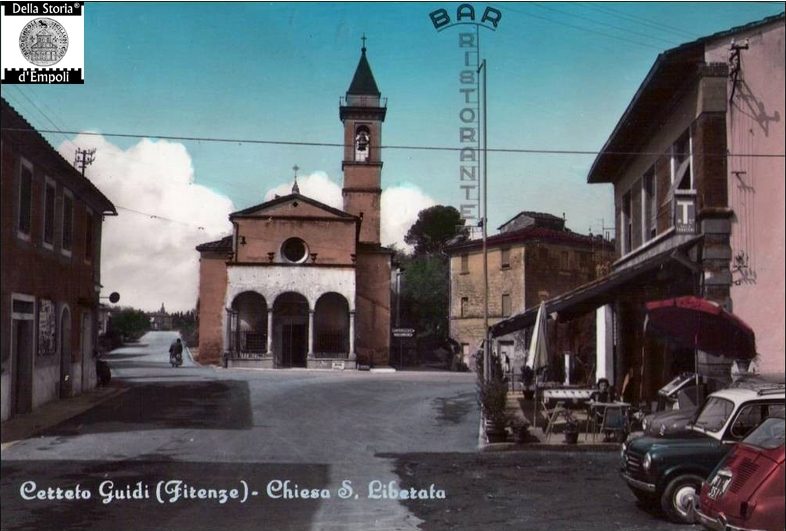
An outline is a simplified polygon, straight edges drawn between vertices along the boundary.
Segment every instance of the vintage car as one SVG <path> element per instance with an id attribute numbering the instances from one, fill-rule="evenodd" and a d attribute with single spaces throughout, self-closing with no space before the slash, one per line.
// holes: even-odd
<path id="1" fill-rule="evenodd" d="M 784 530 L 784 419 L 772 417 L 767 419 L 729 453 L 703 484 L 696 512 L 696 520 L 710 530 Z"/>
<path id="2" fill-rule="evenodd" d="M 784 385 L 769 387 L 762 387 L 757 390 L 746 388 L 725 389 L 710 395 L 686 431 L 660 437 L 642 436 L 628 441 L 621 447 L 622 476 L 636 497 L 643 503 L 649 505 L 659 504 L 671 521 L 690 524 L 694 518 L 693 504 L 703 480 L 709 475 L 729 450 L 764 419 L 770 416 L 784 416 Z"/>

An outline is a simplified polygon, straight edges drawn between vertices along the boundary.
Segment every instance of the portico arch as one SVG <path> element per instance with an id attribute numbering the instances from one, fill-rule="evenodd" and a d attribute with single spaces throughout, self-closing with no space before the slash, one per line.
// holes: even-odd
<path id="1" fill-rule="evenodd" d="M 307 298 L 296 292 L 285 292 L 276 297 L 273 307 L 273 326 L 275 363 L 276 367 L 307 367 L 307 355 L 309 344 L 309 304 Z"/>
<path id="2" fill-rule="evenodd" d="M 264 297 L 258 293 L 251 291 L 246 291 L 237 295 L 233 300 L 231 306 L 232 317 L 230 321 L 230 349 L 242 357 L 253 356 L 266 353 L 268 341 L 268 305 Z"/>
<path id="3" fill-rule="evenodd" d="M 350 321 L 349 303 L 344 296 L 334 292 L 322 294 L 316 302 L 314 320 L 314 352 L 316 357 L 327 356 L 345 355 L 349 353 L 349 343 Z"/>

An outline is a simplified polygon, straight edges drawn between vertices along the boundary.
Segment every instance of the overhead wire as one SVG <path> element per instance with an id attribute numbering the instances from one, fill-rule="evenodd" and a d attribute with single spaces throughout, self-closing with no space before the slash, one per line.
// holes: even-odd
<path id="1" fill-rule="evenodd" d="M 555 8 L 551 6 L 538 3 L 532 3 L 531 5 L 535 7 L 571 17 L 576 18 L 611 28 L 616 30 L 621 31 L 656 41 L 659 41 L 669 46 L 674 46 L 678 43 L 648 34 L 632 30 L 628 28 L 621 27 L 610 23 L 594 19 L 575 13 Z"/>
<path id="2" fill-rule="evenodd" d="M 171 140 L 195 142 L 210 142 L 239 144 L 298 146 L 303 147 L 347 147 L 345 143 L 274 140 L 246 138 L 207 137 L 171 135 L 105 132 L 100 132 L 45 130 L 38 130 L 39 133 L 62 133 L 75 135 L 98 136 L 122 138 Z M 539 154 L 554 155 L 595 155 L 628 156 L 645 155 L 660 156 L 662 152 L 646 151 L 627 151 L 552 149 L 528 148 L 488 148 L 487 152 L 503 153 Z M 467 149 L 467 147 L 415 145 L 391 145 L 380 145 L 378 149 L 426 151 L 460 152 Z M 785 157 L 784 153 L 771 154 L 767 153 L 701 153 L 705 157 L 751 157 L 772 158 Z M 28 129 L 3 127 L 4 130 L 19 132 L 32 132 Z"/>
<path id="3" fill-rule="evenodd" d="M 684 39 L 696 39 L 695 35 L 685 30 L 653 21 L 649 19 L 623 12 L 605 5 L 602 6 L 597 3 L 591 2 L 583 2 L 582 5 L 596 11 L 602 12 L 646 26 L 651 27 L 660 31 L 665 31 Z"/>
<path id="4" fill-rule="evenodd" d="M 662 51 L 662 48 L 651 44 L 648 44 L 622 36 L 614 35 L 597 30 L 556 20 L 530 12 L 513 9 L 507 6 L 506 10 L 524 15 L 530 17 L 542 20 L 574 29 L 625 42 L 646 48 Z"/>

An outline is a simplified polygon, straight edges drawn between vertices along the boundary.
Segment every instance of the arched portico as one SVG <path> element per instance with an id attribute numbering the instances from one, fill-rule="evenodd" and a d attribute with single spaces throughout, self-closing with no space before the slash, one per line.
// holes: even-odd
<path id="1" fill-rule="evenodd" d="M 308 300 L 299 293 L 290 291 L 281 294 L 276 297 L 273 307 L 273 349 L 276 367 L 306 367 L 310 344 L 311 316 Z"/>
<path id="2" fill-rule="evenodd" d="M 258 293 L 251 291 L 246 291 L 239 294 L 233 299 L 230 310 L 229 329 L 229 340 L 230 350 L 241 357 L 255 357 L 269 352 L 269 324 L 268 307 L 266 299 Z"/>
<path id="3" fill-rule="evenodd" d="M 350 315 L 349 304 L 345 297 L 337 293 L 331 292 L 322 295 L 316 302 L 314 313 L 313 353 L 315 357 L 344 357 L 350 353 Z"/>

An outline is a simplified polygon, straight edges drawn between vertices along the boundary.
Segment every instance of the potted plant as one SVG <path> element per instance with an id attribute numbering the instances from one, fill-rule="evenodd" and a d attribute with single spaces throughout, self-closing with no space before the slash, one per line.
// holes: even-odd
<path id="1" fill-rule="evenodd" d="M 579 430 L 578 422 L 570 410 L 566 409 L 563 414 L 565 419 L 564 438 L 564 442 L 567 444 L 577 444 L 578 440 Z"/>
<path id="2" fill-rule="evenodd" d="M 514 421 L 512 426 L 514 439 L 516 443 L 521 444 L 529 442 L 531 436 L 529 432 L 530 424 L 525 420 L 518 419 Z"/>
<path id="3" fill-rule="evenodd" d="M 494 379 L 484 382 L 479 382 L 478 386 L 479 400 L 484 417 L 486 434 L 489 442 L 503 442 L 507 437 L 507 433 L 506 429 L 510 420 L 506 410 L 507 402 L 507 384 L 503 381 Z"/>
<path id="4" fill-rule="evenodd" d="M 508 386 L 503 374 L 500 361 L 496 356 L 492 358 L 490 378 L 484 378 L 482 357 L 477 356 L 476 361 L 478 396 L 478 400 L 482 411 L 488 442 L 504 442 L 507 438 L 507 427 L 510 422 L 510 417 L 507 411 L 507 396 Z"/>

